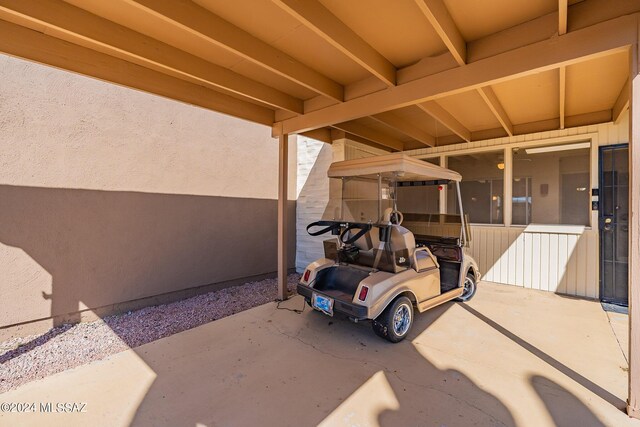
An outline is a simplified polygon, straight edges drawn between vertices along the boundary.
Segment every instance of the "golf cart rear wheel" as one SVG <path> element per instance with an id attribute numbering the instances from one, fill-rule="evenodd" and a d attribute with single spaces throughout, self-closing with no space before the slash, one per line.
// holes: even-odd
<path id="1" fill-rule="evenodd" d="M 465 302 L 470 300 L 475 294 L 477 289 L 477 285 L 475 276 L 473 273 L 469 272 L 465 278 L 464 285 L 464 290 L 461 296 L 455 299 L 456 301 Z"/>
<path id="2" fill-rule="evenodd" d="M 372 328 L 377 335 L 393 343 L 401 342 L 407 335 L 413 323 L 413 306 L 411 302 L 407 297 L 401 296 L 394 300 L 372 323 Z"/>

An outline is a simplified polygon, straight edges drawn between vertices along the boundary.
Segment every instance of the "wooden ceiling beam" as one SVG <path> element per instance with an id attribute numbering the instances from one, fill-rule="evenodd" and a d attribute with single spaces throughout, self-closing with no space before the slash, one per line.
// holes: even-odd
<path id="1" fill-rule="evenodd" d="M 450 53 L 447 52 L 437 56 L 424 58 L 416 63 L 397 70 L 397 84 L 400 85 L 426 76 L 457 67 L 457 65 Z M 345 86 L 344 101 L 348 101 L 368 94 L 386 89 L 388 86 L 375 77 L 371 76 L 367 78 Z M 336 101 L 320 95 L 304 101 L 304 109 L 306 113 L 324 108 L 338 103 Z"/>
<path id="2" fill-rule="evenodd" d="M 439 98 L 530 75 L 627 50 L 635 41 L 637 29 L 637 16 L 633 14 L 619 17 L 568 33 L 562 37 L 545 40 L 491 56 L 466 65 L 423 77 L 401 85 L 393 87 L 283 121 L 283 128 L 288 134 L 331 125 L 338 122 L 347 121 L 433 100 Z"/>
<path id="3" fill-rule="evenodd" d="M 568 0 L 558 0 L 558 34 L 563 35 L 567 33 L 568 21 Z"/>
<path id="4" fill-rule="evenodd" d="M 415 0 L 416 4 L 426 17 L 449 50 L 459 65 L 464 65 L 466 62 L 466 43 L 445 5 L 442 0 Z"/>
<path id="5" fill-rule="evenodd" d="M 222 67 L 124 27 L 63 2 L 55 0 L 31 0 L 26 2 L 19 0 L 0 0 L 0 18 L 78 44 L 90 45 L 98 50 L 162 72 L 166 72 L 179 78 L 183 78 L 264 103 L 270 106 L 301 114 L 303 110 L 303 101 Z"/>
<path id="6" fill-rule="evenodd" d="M 459 67 L 466 65 L 466 43 L 442 0 L 415 0 L 418 6 L 446 46 Z M 471 140 L 471 132 L 452 115 L 434 101 L 430 101 L 422 104 L 418 104 L 419 108 L 427 113 L 464 140 L 468 142 Z"/>
<path id="7" fill-rule="evenodd" d="M 471 132 L 452 115 L 435 101 L 428 101 L 423 103 L 417 104 L 419 108 L 431 116 L 465 141 L 470 142 L 471 140 Z"/>
<path id="8" fill-rule="evenodd" d="M 608 122 L 612 120 L 612 110 L 603 110 L 600 111 L 576 115 L 566 117 L 565 119 L 566 127 L 575 127 Z M 534 122 L 519 124 L 514 125 L 514 134 L 519 135 L 550 131 L 559 129 L 559 118 L 554 119 L 550 119 Z"/>
<path id="9" fill-rule="evenodd" d="M 487 87 L 478 88 L 477 91 L 509 136 L 513 136 L 513 125 L 507 114 L 492 88 L 489 86 L 485 86 Z"/>
<path id="10" fill-rule="evenodd" d="M 565 113 L 566 91 L 566 67 L 562 65 L 559 69 L 559 111 L 560 129 L 565 129 Z M 558 35 L 562 36 L 567 33 L 568 25 L 568 0 L 558 0 Z"/>
<path id="11" fill-rule="evenodd" d="M 619 123 L 623 113 L 629 108 L 630 98 L 630 83 L 629 79 L 627 79 L 615 102 L 612 110 L 613 120 L 615 124 Z"/>
<path id="12" fill-rule="evenodd" d="M 434 147 L 436 143 L 435 137 L 423 130 L 419 128 L 409 121 L 403 118 L 402 118 L 391 112 L 387 112 L 371 116 L 371 118 L 397 131 L 402 133 L 427 146 Z"/>
<path id="13" fill-rule="evenodd" d="M 355 121 L 350 121 L 334 124 L 333 127 L 340 130 L 357 136 L 382 146 L 390 148 L 397 151 L 401 151 L 405 148 L 402 142 L 390 136 L 385 135 Z"/>
<path id="14" fill-rule="evenodd" d="M 242 58 L 309 89 L 317 93 L 339 101 L 343 101 L 344 91 L 343 86 L 305 65 L 269 44 L 257 38 L 193 2 L 177 2 L 173 0 L 123 0 L 147 13 L 152 14 L 162 19 L 170 25 L 176 26 L 201 38 L 204 42 L 213 44 L 237 55 Z"/>
<path id="15" fill-rule="evenodd" d="M 559 33 L 559 12 L 554 12 L 541 16 L 532 20 L 467 43 L 467 64 L 481 59 L 524 46 L 556 37 Z M 585 1 L 579 1 L 569 6 L 567 16 L 567 23 L 571 23 L 571 31 L 582 29 L 605 21 L 640 12 L 640 2 L 633 0 L 610 1 L 606 0 L 589 0 Z M 402 83 L 400 71 L 398 82 Z"/>
<path id="16" fill-rule="evenodd" d="M 560 129 L 565 129 L 566 104 L 566 66 L 560 66 L 559 69 L 559 111 Z"/>
<path id="17" fill-rule="evenodd" d="M 330 44 L 389 86 L 394 86 L 396 82 L 396 70 L 394 65 L 366 42 L 352 30 L 335 16 L 319 2 L 300 0 L 272 0 L 275 4 L 295 18 L 305 26 L 310 29 Z"/>
<path id="18" fill-rule="evenodd" d="M 331 129 L 325 128 L 321 128 L 307 132 L 301 133 L 300 135 L 319 141 L 327 143 L 331 143 L 333 142 L 331 134 Z"/>
<path id="19" fill-rule="evenodd" d="M 266 125 L 272 125 L 274 118 L 273 110 L 250 103 L 193 83 L 188 82 L 115 57 L 56 38 L 4 20 L 0 20 L 0 52 L 95 78 L 212 110 Z"/>

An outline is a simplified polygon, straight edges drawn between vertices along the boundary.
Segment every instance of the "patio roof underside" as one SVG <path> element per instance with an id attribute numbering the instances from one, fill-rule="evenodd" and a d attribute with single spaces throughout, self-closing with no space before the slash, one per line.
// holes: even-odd
<path id="1" fill-rule="evenodd" d="M 67 0 L 0 0 L 0 51 L 10 54 L 218 111 L 273 127 L 273 134 L 302 133 L 327 142 L 346 136 L 362 142 L 395 151 L 606 122 L 618 119 L 628 106 L 629 47 L 638 41 L 638 0 L 529 0 L 515 3 L 511 0 L 348 0 L 233 0 Z"/>

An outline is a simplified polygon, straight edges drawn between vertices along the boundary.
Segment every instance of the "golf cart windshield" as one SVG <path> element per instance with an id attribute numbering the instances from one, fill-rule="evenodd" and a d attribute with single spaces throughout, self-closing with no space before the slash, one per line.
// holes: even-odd
<path id="1" fill-rule="evenodd" d="M 401 212 L 403 218 L 402 225 L 412 231 L 418 240 L 437 240 L 441 238 L 462 238 L 462 241 L 467 241 L 468 230 L 463 230 L 463 222 L 458 209 L 447 215 L 445 207 L 440 207 L 440 194 L 449 183 L 453 184 L 448 197 L 451 201 L 458 201 L 457 184 L 462 178 L 458 173 L 402 154 L 391 155 L 332 163 L 328 173 L 330 180 L 330 199 L 322 219 L 326 221 L 336 221 L 349 223 L 385 224 L 385 211 Z"/>
<path id="2" fill-rule="evenodd" d="M 386 208 L 393 208 L 394 194 L 394 186 L 392 182 L 364 177 L 347 177 L 343 178 L 331 178 L 330 200 L 322 219 L 335 221 L 377 224 L 382 221 L 382 216 Z"/>
<path id="3" fill-rule="evenodd" d="M 415 234 L 418 241 L 434 241 L 442 238 L 462 236 L 462 225 L 461 216 L 454 210 L 450 213 L 441 213 L 447 209 L 440 209 L 440 195 L 444 190 L 445 185 L 434 183 L 412 183 L 408 184 L 400 183 L 397 189 L 397 208 L 404 216 L 403 226 L 409 229 Z M 455 185 L 451 185 L 449 191 L 449 197 L 455 201 L 457 198 Z"/>

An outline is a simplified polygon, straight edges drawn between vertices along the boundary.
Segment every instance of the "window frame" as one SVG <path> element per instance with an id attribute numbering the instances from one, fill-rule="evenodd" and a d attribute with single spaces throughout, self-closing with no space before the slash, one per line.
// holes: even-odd
<path id="1" fill-rule="evenodd" d="M 597 217 L 598 211 L 591 209 L 589 215 L 589 225 L 582 225 L 531 223 L 527 225 L 512 224 L 513 172 L 513 148 L 531 148 L 578 143 L 590 143 L 589 194 L 591 195 L 594 188 L 598 188 L 598 150 L 600 146 L 597 132 L 589 132 L 584 134 L 524 140 L 526 136 L 519 136 L 519 141 L 490 145 L 486 141 L 467 143 L 465 147 L 447 151 L 445 147 L 438 148 L 438 153 L 419 154 L 414 157 L 424 160 L 439 157 L 441 166 L 448 167 L 448 161 L 449 157 L 481 153 L 493 152 L 503 150 L 505 167 L 504 172 L 504 187 L 503 192 L 505 203 L 503 209 L 503 224 L 473 223 L 469 225 L 483 227 L 509 227 L 523 229 L 531 226 L 535 227 L 542 226 L 554 229 L 561 233 L 563 229 L 581 227 L 590 231 L 597 223 Z M 446 213 L 446 203 L 449 189 L 445 188 L 440 195 L 441 213 Z M 591 200 L 597 200 L 591 196 Z"/>

